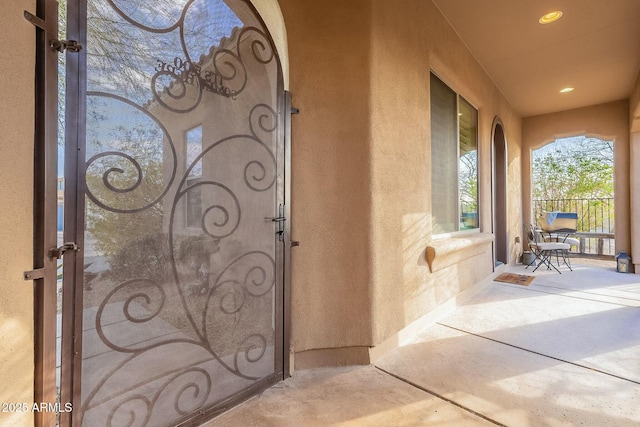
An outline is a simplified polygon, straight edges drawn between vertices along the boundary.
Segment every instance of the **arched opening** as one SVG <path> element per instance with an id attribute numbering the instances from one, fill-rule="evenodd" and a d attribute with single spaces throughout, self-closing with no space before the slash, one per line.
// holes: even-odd
<path id="1" fill-rule="evenodd" d="M 495 237 L 494 244 L 494 265 L 507 264 L 508 260 L 507 211 L 507 146 L 504 129 L 500 119 L 496 118 L 493 125 L 492 140 L 492 230 Z"/>
<path id="2" fill-rule="evenodd" d="M 532 219 L 535 225 L 545 212 L 569 212 L 576 213 L 578 217 L 576 236 L 580 242 L 578 246 L 571 249 L 575 256 L 587 258 L 613 259 L 615 252 L 614 165 L 614 141 L 581 135 L 559 138 L 531 151 L 532 167 Z"/>

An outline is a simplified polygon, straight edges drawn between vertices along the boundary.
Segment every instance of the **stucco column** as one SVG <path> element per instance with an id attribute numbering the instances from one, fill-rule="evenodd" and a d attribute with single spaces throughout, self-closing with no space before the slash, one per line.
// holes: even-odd
<path id="1" fill-rule="evenodd" d="M 0 255 L 0 349 L 0 403 L 7 404 L 32 403 L 34 398 L 34 283 L 23 281 L 22 273 L 33 268 L 33 219 L 34 157 L 34 83 L 36 32 L 35 27 L 22 18 L 24 10 L 36 12 L 35 0 L 22 1 L 1 1 L 0 6 L 0 38 L 10 49 L 0 49 L 0 61 L 7 66 L 3 71 L 3 82 L 0 86 L 0 128 L 2 132 L 2 142 L 0 146 L 0 198 L 2 205 L 2 214 L 0 218 L 0 240 L 5 248 Z M 0 426 L 34 426 L 34 413 L 29 410 L 22 412 L 13 406 L 0 408 Z"/>
<path id="2" fill-rule="evenodd" d="M 522 169 L 521 171 L 522 187 L 522 201 L 523 228 L 527 224 L 533 224 L 532 213 L 532 175 L 531 156 L 532 154 L 531 149 L 526 143 L 522 149 L 521 165 Z"/>
<path id="3" fill-rule="evenodd" d="M 640 217 L 640 132 L 631 133 L 630 140 L 630 172 L 629 176 L 630 182 L 630 190 L 631 246 L 631 251 L 632 261 L 634 265 L 636 274 L 640 274 L 640 223 L 637 222 Z"/>

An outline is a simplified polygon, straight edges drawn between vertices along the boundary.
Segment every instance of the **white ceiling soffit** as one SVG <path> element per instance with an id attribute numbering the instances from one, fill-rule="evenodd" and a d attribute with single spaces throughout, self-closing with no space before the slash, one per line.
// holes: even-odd
<path id="1" fill-rule="evenodd" d="M 524 117 L 566 110 L 629 98 L 640 69 L 640 0 L 560 0 L 556 1 L 534 0 L 433 0 L 487 73 L 517 111 Z M 541 16 L 555 10 L 563 11 L 562 19 L 550 24 L 542 25 L 537 22 Z M 573 92 L 561 94 L 560 89 L 568 86 L 576 88 Z"/>

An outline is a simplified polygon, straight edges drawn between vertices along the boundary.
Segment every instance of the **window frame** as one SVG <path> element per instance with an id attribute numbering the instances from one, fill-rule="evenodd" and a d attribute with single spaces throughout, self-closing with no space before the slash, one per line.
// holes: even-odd
<path id="1" fill-rule="evenodd" d="M 479 214 L 480 210 L 480 181 L 479 177 L 480 161 L 479 127 L 480 117 L 480 109 L 470 101 L 468 97 L 463 95 L 437 73 L 433 70 L 430 70 L 429 80 L 430 134 L 429 141 L 430 145 L 431 167 L 431 186 L 430 190 L 431 212 L 433 215 L 433 202 L 434 198 L 433 183 L 433 164 L 434 160 L 432 138 L 433 127 L 432 116 L 433 112 L 431 78 L 437 79 L 455 95 L 455 109 L 456 113 L 455 122 L 455 135 L 456 145 L 455 174 L 457 178 L 456 183 L 456 201 L 454 209 L 457 220 L 455 222 L 455 230 L 447 231 L 437 232 L 432 228 L 432 238 L 436 240 L 468 234 L 476 234 L 480 232 L 481 226 L 480 218 Z M 460 111 L 461 99 L 472 108 L 476 112 L 475 125 L 476 172 L 476 206 L 477 224 L 475 228 L 462 229 L 460 228 L 462 208 L 461 210 L 461 204 L 460 155 L 461 151 L 460 124 Z M 434 224 L 432 219 L 432 227 Z"/>
<path id="2" fill-rule="evenodd" d="M 185 196 L 185 206 L 184 217 L 185 229 L 188 230 L 201 229 L 202 225 L 199 223 L 196 224 L 191 222 L 190 210 L 192 205 L 192 201 L 194 197 L 200 200 L 198 207 L 200 218 L 202 215 L 202 192 L 201 188 L 196 188 L 188 191 Z M 203 124 L 201 123 L 184 131 L 184 145 L 185 155 L 184 157 L 186 161 L 184 165 L 185 169 L 189 167 L 190 162 L 194 160 L 189 158 L 189 134 L 198 129 L 200 129 L 200 152 L 196 157 L 201 154 L 204 149 Z M 202 170 L 203 164 L 201 159 L 199 173 L 193 173 L 193 171 L 199 169 L 196 167 L 192 170 L 186 181 L 186 187 L 188 188 L 201 182 L 202 183 L 204 171 Z M 191 192 L 197 192 L 198 196 L 194 193 Z"/>

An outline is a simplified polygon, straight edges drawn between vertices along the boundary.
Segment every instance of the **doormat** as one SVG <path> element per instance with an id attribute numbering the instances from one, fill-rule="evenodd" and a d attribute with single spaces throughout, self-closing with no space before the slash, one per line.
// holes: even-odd
<path id="1" fill-rule="evenodd" d="M 531 276 L 518 274 L 508 273 L 503 273 L 493 279 L 495 281 L 527 286 L 531 284 L 535 277 L 536 276 Z"/>

